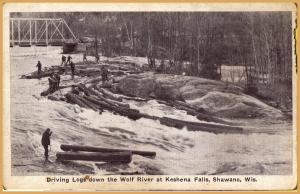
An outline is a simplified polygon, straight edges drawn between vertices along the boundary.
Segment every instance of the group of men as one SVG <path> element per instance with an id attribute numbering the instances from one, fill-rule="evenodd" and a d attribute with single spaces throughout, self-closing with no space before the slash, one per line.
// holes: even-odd
<path id="1" fill-rule="evenodd" d="M 71 71 L 71 75 L 73 80 L 75 73 L 75 65 L 72 60 L 72 57 L 70 55 L 66 58 L 63 54 L 62 56 L 62 66 L 63 64 L 66 68 L 68 64 L 69 66 L 70 64 Z M 65 67 L 65 69 L 65 74 L 67 71 Z M 67 58 L 67 62 L 66 60 Z"/>
<path id="2" fill-rule="evenodd" d="M 48 127 L 47 130 L 43 133 L 41 142 L 44 148 L 45 152 L 44 151 L 45 159 L 46 160 L 48 161 L 48 149 L 50 145 L 50 138 L 52 134 L 51 130 Z M 60 80 L 60 76 L 58 72 L 50 75 L 48 79 L 49 83 L 49 90 L 51 90 L 53 92 L 59 89 Z M 67 57 L 63 55 L 62 56 L 62 61 L 61 65 L 65 66 L 70 65 L 71 71 L 71 75 L 73 80 L 75 73 L 75 65 L 72 61 L 72 57 L 70 55 Z M 108 81 L 108 74 L 109 72 L 107 68 L 103 66 L 102 65 L 101 71 L 101 75 L 103 83 L 104 82 Z M 38 75 L 41 75 L 42 71 L 42 65 L 40 61 L 39 60 L 36 66 L 38 69 Z M 83 61 L 87 61 L 86 55 L 84 52 Z M 76 91 L 75 85 L 72 89 L 73 89 L 73 92 L 77 92 Z M 98 63 L 99 59 L 99 56 L 96 56 L 96 60 Z M 66 68 L 64 69 L 65 73 L 67 72 Z"/>

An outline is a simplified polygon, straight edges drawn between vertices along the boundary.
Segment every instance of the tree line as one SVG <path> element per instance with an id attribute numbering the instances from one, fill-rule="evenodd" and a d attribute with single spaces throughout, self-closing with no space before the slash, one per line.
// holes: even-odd
<path id="1" fill-rule="evenodd" d="M 257 82 L 261 80 L 268 83 L 286 82 L 290 83 L 292 79 L 292 25 L 291 12 L 61 12 L 41 13 L 37 12 L 35 13 L 12 13 L 10 17 L 59 17 L 65 20 L 78 38 L 87 36 L 94 37 L 101 41 L 102 47 L 102 54 L 106 56 L 125 55 L 148 57 L 149 64 L 156 66 L 160 65 L 163 71 L 169 73 L 178 73 L 185 72 L 187 75 L 207 77 L 217 79 L 216 68 L 222 64 L 233 65 L 240 65 L 245 66 L 245 76 L 247 80 Z"/>

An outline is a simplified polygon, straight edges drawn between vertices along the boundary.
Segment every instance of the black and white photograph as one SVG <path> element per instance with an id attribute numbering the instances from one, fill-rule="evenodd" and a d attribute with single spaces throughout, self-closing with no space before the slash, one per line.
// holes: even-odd
<path id="1" fill-rule="evenodd" d="M 116 177 L 136 180 L 145 183 L 153 177 L 164 176 L 164 183 L 175 182 L 179 183 L 200 181 L 204 184 L 250 182 L 259 182 L 256 177 L 287 177 L 295 181 L 296 165 L 296 121 L 295 76 L 296 71 L 294 31 L 295 22 L 293 4 L 286 4 L 288 10 L 275 5 L 275 11 L 262 6 L 263 10 L 242 10 L 192 9 L 193 6 L 163 10 L 153 9 L 157 4 L 148 10 L 141 4 L 139 9 L 101 10 L 101 4 L 90 10 L 67 9 L 68 5 L 56 11 L 43 5 L 39 10 L 36 4 L 31 8 L 29 4 L 23 9 L 8 9 L 3 28 L 7 29 L 4 38 L 6 62 L 4 66 L 6 95 L 4 107 L 9 113 L 4 121 L 10 128 L 5 128 L 6 166 L 8 177 L 46 177 L 43 184 L 61 184 L 71 177 L 86 177 L 85 181 L 91 177 Z M 201 185 L 192 189 L 202 189 Z M 154 186 L 160 183 L 152 182 Z"/>

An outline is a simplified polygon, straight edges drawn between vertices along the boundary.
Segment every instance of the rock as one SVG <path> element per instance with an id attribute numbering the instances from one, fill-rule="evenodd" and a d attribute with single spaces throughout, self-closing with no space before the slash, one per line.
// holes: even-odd
<path id="1" fill-rule="evenodd" d="M 153 75 L 146 76 L 142 74 L 138 75 L 131 75 L 126 77 L 121 80 L 118 86 L 118 90 L 122 92 L 124 94 L 129 96 L 148 97 L 149 97 L 150 93 L 155 90 L 156 84 Z"/>
<path id="2" fill-rule="evenodd" d="M 154 91 L 154 95 L 158 98 L 164 100 L 182 100 L 182 98 L 179 89 L 173 85 L 169 84 L 157 84 L 157 85 Z"/>
<path id="3" fill-rule="evenodd" d="M 184 101 L 195 107 L 197 109 L 202 109 L 206 112 L 217 117 L 238 118 L 272 117 L 278 118 L 284 115 L 278 109 L 274 108 L 251 96 L 244 94 L 242 88 L 229 83 L 201 78 L 195 77 L 177 75 L 159 74 L 143 73 L 143 74 L 127 76 L 119 81 L 118 90 L 129 96 L 135 96 L 147 98 L 148 97 L 154 97 L 160 100 L 172 101 L 177 100 Z"/>
<path id="4" fill-rule="evenodd" d="M 229 93 L 220 92 L 214 91 L 215 92 L 210 92 L 204 96 L 193 100 L 187 101 L 189 103 L 199 108 L 202 108 L 209 113 L 217 116 L 231 118 L 245 118 L 266 117 L 270 117 L 277 118 L 282 117 L 281 111 L 270 106 L 253 97 L 244 94 L 240 95 Z"/>

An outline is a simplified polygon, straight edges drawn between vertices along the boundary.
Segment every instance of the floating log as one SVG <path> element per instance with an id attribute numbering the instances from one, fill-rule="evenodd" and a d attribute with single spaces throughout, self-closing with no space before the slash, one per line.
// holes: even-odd
<path id="1" fill-rule="evenodd" d="M 138 97 L 132 97 L 123 95 L 119 95 L 120 98 L 127 100 L 131 100 L 141 102 L 146 102 L 149 100 L 147 99 L 146 99 Z"/>
<path id="2" fill-rule="evenodd" d="M 38 71 L 35 71 L 31 73 L 25 75 L 21 75 L 21 79 L 39 79 L 45 77 L 47 77 L 54 73 L 54 72 L 59 74 L 63 74 L 64 70 L 65 69 L 61 66 L 53 66 L 50 68 L 45 68 L 40 72 L 42 73 L 38 74 Z"/>
<path id="3" fill-rule="evenodd" d="M 100 99 L 104 101 L 109 104 L 122 107 L 125 108 L 130 108 L 129 104 L 124 103 L 117 101 L 113 100 L 103 97 L 103 95 L 99 92 L 96 90 L 92 88 L 88 88 L 89 93 L 94 95 L 98 97 Z"/>
<path id="4" fill-rule="evenodd" d="M 197 113 L 197 110 L 188 106 L 183 103 L 179 103 L 176 101 L 169 101 L 168 103 L 172 104 L 170 105 L 176 108 L 177 109 L 185 110 L 187 113 L 188 114 L 193 116 L 197 115 L 198 111 Z"/>
<path id="5" fill-rule="evenodd" d="M 91 109 L 95 111 L 99 110 L 99 106 L 87 100 L 81 96 L 77 95 L 73 95 L 75 96 L 82 102 L 86 105 Z"/>
<path id="6" fill-rule="evenodd" d="M 21 75 L 21 79 L 39 79 L 45 77 L 47 77 L 51 75 L 51 72 L 46 72 L 42 71 L 39 75 L 37 71 L 34 72 L 26 75 Z"/>
<path id="7" fill-rule="evenodd" d="M 227 121 L 224 120 L 213 116 L 201 113 L 198 113 L 196 117 L 198 119 L 203 121 L 212 122 L 224 124 L 229 125 L 234 125 L 234 123 Z"/>
<path id="8" fill-rule="evenodd" d="M 64 96 L 68 99 L 67 100 L 71 101 L 71 102 L 76 104 L 80 106 L 81 107 L 85 108 L 89 108 L 89 106 L 87 105 L 79 99 L 78 98 L 77 96 L 76 98 L 77 95 L 70 93 L 68 93 Z"/>
<path id="9" fill-rule="evenodd" d="M 229 125 L 233 125 L 234 123 L 227 121 L 224 120 L 211 115 L 212 114 L 205 113 L 205 114 L 200 112 L 198 109 L 196 109 L 189 105 L 183 102 L 177 101 L 168 101 L 168 102 L 160 100 L 157 100 L 159 103 L 169 105 L 167 106 L 171 106 L 177 109 L 186 111 L 188 115 L 196 116 L 196 118 L 202 121 L 212 122 Z"/>
<path id="10" fill-rule="evenodd" d="M 58 160 L 74 160 L 93 161 L 97 161 L 113 163 L 130 163 L 132 160 L 132 154 L 131 152 L 127 152 L 123 152 L 102 153 L 98 153 L 100 152 L 94 153 L 88 153 L 68 152 L 57 152 L 56 156 Z"/>
<path id="11" fill-rule="evenodd" d="M 99 106 L 103 109 L 109 110 L 109 111 L 120 114 L 120 115 L 125 116 L 131 119 L 136 120 L 141 118 L 142 116 L 139 112 L 138 110 L 127 108 L 117 106 L 109 104 L 105 102 L 100 99 L 95 98 L 97 97 L 89 96 L 84 96 L 84 98 Z"/>
<path id="12" fill-rule="evenodd" d="M 243 131 L 243 129 L 239 127 L 235 127 L 223 125 L 210 124 L 206 123 L 200 123 L 196 122 L 184 121 L 176 119 L 165 117 L 163 117 L 159 119 L 160 123 L 168 126 L 177 128 L 181 129 L 185 127 L 190 131 L 204 131 L 216 133 L 238 133 Z"/>
<path id="13" fill-rule="evenodd" d="M 63 144 L 59 147 L 64 151 L 78 151 L 95 152 L 101 152 L 105 153 L 107 152 L 111 153 L 118 152 L 130 152 L 133 154 L 149 157 L 155 157 L 157 152 L 147 151 L 130 150 L 118 149 L 105 148 L 89 146 L 71 145 L 67 145 Z"/>
<path id="14" fill-rule="evenodd" d="M 99 78 L 94 78 L 89 80 L 84 83 L 86 84 L 90 83 L 93 84 L 98 83 L 103 80 L 101 79 L 103 78 L 97 77 Z"/>
<path id="15" fill-rule="evenodd" d="M 89 68 L 91 69 L 77 69 L 79 75 L 84 76 L 93 76 L 100 75 L 100 73 L 101 73 L 99 69 L 95 69 Z"/>
<path id="16" fill-rule="evenodd" d="M 111 91 L 105 90 L 111 93 L 110 94 L 114 96 L 119 99 L 121 99 L 121 101 L 120 100 L 116 100 L 121 102 L 124 98 L 126 100 L 132 100 L 141 102 L 145 102 L 149 100 L 147 100 L 139 97 L 132 97 L 118 94 L 112 93 Z M 98 95 L 100 94 L 100 96 L 103 96 L 104 94 L 99 92 L 100 90 L 102 93 L 102 88 L 101 90 L 96 87 L 94 87 L 96 92 L 98 92 Z M 111 95 L 106 95 L 107 98 L 111 97 L 109 96 Z"/>
<path id="17" fill-rule="evenodd" d="M 107 97 L 111 99 L 116 101 L 120 101 L 121 103 L 122 100 L 120 96 L 112 93 L 112 92 L 109 91 L 103 88 L 99 88 L 100 93 L 101 92 Z"/>

